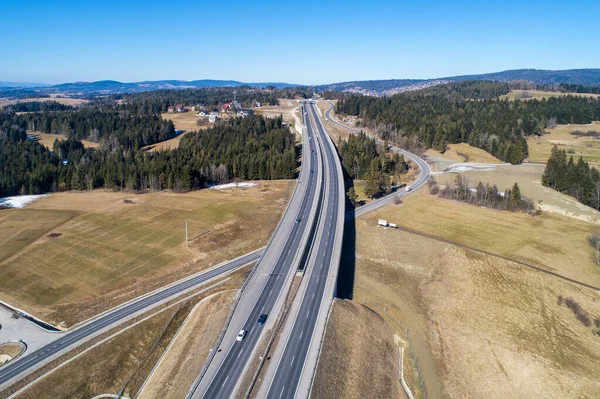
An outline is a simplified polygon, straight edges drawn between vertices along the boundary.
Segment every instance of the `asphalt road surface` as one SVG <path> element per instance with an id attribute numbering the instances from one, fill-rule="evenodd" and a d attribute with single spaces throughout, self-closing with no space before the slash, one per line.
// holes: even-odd
<path id="1" fill-rule="evenodd" d="M 308 180 L 298 183 L 308 185 L 297 219 L 272 272 L 262 290 L 258 299 L 248 315 L 242 328 L 248 332 L 243 341 L 225 343 L 221 346 L 230 346 L 216 373 L 205 378 L 211 378 L 206 389 L 198 382 L 192 394 L 187 396 L 194 398 L 227 398 L 233 396 L 256 347 L 266 326 L 257 324 L 259 316 L 265 314 L 274 319 L 277 315 L 271 313 L 280 299 L 281 293 L 288 275 L 294 267 L 294 260 L 298 252 L 304 250 L 299 245 L 302 237 L 310 222 L 309 217 L 313 205 L 318 198 L 318 191 L 321 187 L 321 182 L 318 181 L 318 168 L 317 153 L 311 151 L 309 167 L 312 172 L 308 174 Z M 315 141 L 311 126 L 307 125 L 306 134 L 308 135 L 311 149 L 314 149 Z M 306 158 L 308 149 L 306 148 L 304 152 Z M 229 340 L 233 339 L 230 333 Z"/>
<path id="2" fill-rule="evenodd" d="M 329 187 L 323 211 L 323 232 L 318 246 L 315 264 L 309 265 L 312 269 L 304 296 L 278 366 L 268 391 L 267 398 L 290 398 L 294 397 L 303 369 L 317 320 L 329 273 L 331 267 L 340 267 L 332 264 L 332 258 L 334 251 L 334 238 L 336 233 L 338 212 L 338 206 L 340 202 L 340 190 L 337 189 L 339 181 L 344 176 L 338 176 L 335 164 L 339 160 L 325 137 L 326 133 L 320 124 L 316 122 L 322 149 L 326 159 L 325 166 L 325 184 Z M 313 106 L 311 102 L 307 107 L 315 121 L 318 117 Z"/>

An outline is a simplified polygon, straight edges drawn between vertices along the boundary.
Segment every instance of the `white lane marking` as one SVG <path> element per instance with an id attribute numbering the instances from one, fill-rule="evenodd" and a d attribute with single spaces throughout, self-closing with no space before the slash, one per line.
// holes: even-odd
<path id="1" fill-rule="evenodd" d="M 285 389 L 285 386 L 284 386 L 281 391 L 279 398 L 281 398 Z"/>
<path id="2" fill-rule="evenodd" d="M 269 294 L 269 298 L 270 297 L 273 291 L 272 289 Z"/>
<path id="3" fill-rule="evenodd" d="M 311 300 L 312 298 L 313 300 L 315 296 L 315 292 L 313 292 Z"/>
<path id="4" fill-rule="evenodd" d="M 310 314 L 310 309 L 307 314 L 306 318 L 308 318 Z"/>
<path id="5" fill-rule="evenodd" d="M 294 355 L 290 364 L 290 368 L 293 364 L 295 359 L 295 357 Z"/>
<path id="6" fill-rule="evenodd" d="M 241 350 L 236 358 L 236 359 L 240 357 L 243 352 L 243 350 Z"/>
<path id="7" fill-rule="evenodd" d="M 303 335 L 303 331 L 302 331 L 300 336 L 299 339 L 300 340 L 301 340 Z"/>
<path id="8" fill-rule="evenodd" d="M 320 277 L 318 277 L 316 282 L 318 283 L 320 279 Z"/>
<path id="9" fill-rule="evenodd" d="M 222 383 L 222 387 L 223 387 L 228 379 L 229 376 L 227 376 L 223 384 Z"/>

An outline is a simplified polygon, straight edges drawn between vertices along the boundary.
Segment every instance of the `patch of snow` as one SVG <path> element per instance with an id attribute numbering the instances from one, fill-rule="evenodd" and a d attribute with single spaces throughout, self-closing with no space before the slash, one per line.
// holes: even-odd
<path id="1" fill-rule="evenodd" d="M 497 164 L 473 163 L 460 163 L 451 165 L 444 170 L 444 172 L 449 173 L 460 173 L 470 171 L 492 171 L 496 169 Z"/>
<path id="2" fill-rule="evenodd" d="M 50 194 L 44 194 L 40 195 L 26 195 L 0 198 L 0 205 L 2 205 L 11 208 L 16 208 L 20 209 L 31 203 L 40 199 L 48 196 Z"/>
<path id="3" fill-rule="evenodd" d="M 237 187 L 240 188 L 244 188 L 255 187 L 258 185 L 255 183 L 241 182 L 239 183 L 231 183 L 219 185 L 210 186 L 209 188 L 219 190 L 228 189 Z"/>

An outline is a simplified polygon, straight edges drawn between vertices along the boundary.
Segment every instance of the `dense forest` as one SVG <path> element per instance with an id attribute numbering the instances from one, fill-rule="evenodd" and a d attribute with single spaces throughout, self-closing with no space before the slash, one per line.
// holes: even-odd
<path id="1" fill-rule="evenodd" d="M 408 165 L 402 154 L 394 153 L 391 157 L 387 151 L 387 145 L 377 145 L 374 139 L 361 132 L 356 135 L 349 135 L 348 140 L 344 140 L 338 143 L 338 149 L 342 162 L 343 167 L 350 177 L 354 179 L 361 179 L 366 181 L 365 194 L 372 199 L 390 191 L 392 186 L 399 180 L 399 175 L 408 171 Z"/>
<path id="2" fill-rule="evenodd" d="M 560 149 L 555 145 L 548 161 L 542 177 L 542 184 L 558 191 L 569 195 L 575 198 L 579 201 L 595 209 L 600 210 L 600 172 L 594 167 L 590 168 L 589 164 L 580 157 L 576 163 L 571 155 L 567 160 L 567 155 L 564 149 Z"/>
<path id="3" fill-rule="evenodd" d="M 589 123 L 594 120 L 600 120 L 600 99 L 585 98 L 576 96 L 553 97 L 549 99 L 524 101 L 514 101 L 491 99 L 475 101 L 455 96 L 410 92 L 383 98 L 377 98 L 354 95 L 338 101 L 336 112 L 343 114 L 360 116 L 366 126 L 374 128 L 382 139 L 391 141 L 404 148 L 416 150 L 420 147 L 434 148 L 443 152 L 448 144 L 464 142 L 487 151 L 504 161 L 516 164 L 521 163 L 528 155 L 526 136 L 542 133 L 549 123 Z"/>
<path id="4" fill-rule="evenodd" d="M 23 114 L 0 114 L 0 126 L 10 126 L 14 125 L 23 126 L 28 129 L 54 134 L 60 133 L 66 135 L 70 139 L 77 140 L 86 139 L 90 141 L 99 143 L 103 146 L 136 150 L 142 147 L 175 137 L 176 133 L 173 123 L 169 120 L 164 120 L 158 115 L 130 115 L 126 112 L 104 111 L 91 108 L 85 108 L 77 111 L 39 112 Z"/>
<path id="5" fill-rule="evenodd" d="M 283 124 L 282 119 L 265 119 L 260 116 L 233 119 L 197 134 L 189 134 L 183 137 L 178 149 L 151 153 L 136 150 L 133 146 L 116 148 L 108 146 L 97 150 L 87 149 L 74 137 L 68 140 L 55 142 L 52 152 L 33 140 L 26 139 L 24 120 L 20 125 L 3 122 L 0 129 L 0 197 L 19 194 L 33 194 L 61 190 L 75 190 L 99 188 L 138 190 L 155 189 L 191 190 L 229 181 L 235 178 L 251 180 L 256 179 L 289 179 L 295 176 L 297 164 L 294 142 L 295 138 Z"/>
<path id="6" fill-rule="evenodd" d="M 492 99 L 508 93 L 511 89 L 509 83 L 503 82 L 479 81 L 463 81 L 433 86 L 422 90 L 418 92 L 424 95 L 445 96 L 450 98 L 463 99 Z"/>
<path id="7" fill-rule="evenodd" d="M 30 101 L 28 102 L 20 102 L 2 107 L 2 112 L 12 113 L 13 112 L 40 112 L 61 111 L 74 110 L 75 108 L 69 105 L 63 104 L 56 101 Z"/>

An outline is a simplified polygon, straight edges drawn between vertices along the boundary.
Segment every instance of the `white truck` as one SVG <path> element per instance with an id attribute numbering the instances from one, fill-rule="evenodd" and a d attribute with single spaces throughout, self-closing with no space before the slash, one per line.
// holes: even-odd
<path id="1" fill-rule="evenodd" d="M 388 222 L 386 220 L 380 219 L 378 221 L 378 226 L 388 227 Z"/>

